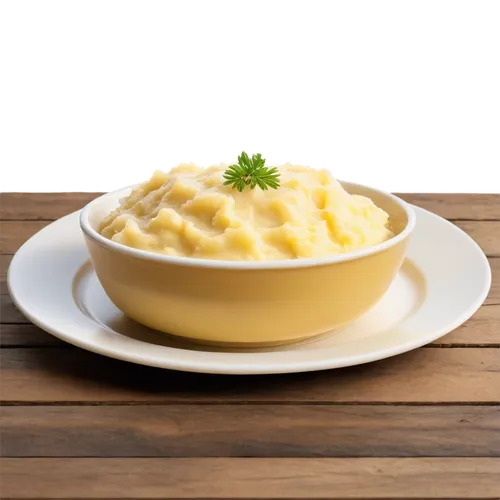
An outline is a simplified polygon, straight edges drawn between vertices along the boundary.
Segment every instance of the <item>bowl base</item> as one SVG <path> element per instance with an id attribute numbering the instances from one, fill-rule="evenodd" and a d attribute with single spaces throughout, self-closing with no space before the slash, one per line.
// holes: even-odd
<path id="1" fill-rule="evenodd" d="M 190 337 L 186 337 L 164 332 L 158 332 L 163 336 L 167 337 L 177 343 L 181 343 L 201 347 L 217 348 L 221 350 L 240 350 L 245 351 L 259 349 L 264 349 L 288 345 L 299 344 L 301 345 L 322 340 L 341 331 L 346 325 L 325 332 L 287 340 L 274 342 L 233 342 L 213 341 L 198 339 Z"/>

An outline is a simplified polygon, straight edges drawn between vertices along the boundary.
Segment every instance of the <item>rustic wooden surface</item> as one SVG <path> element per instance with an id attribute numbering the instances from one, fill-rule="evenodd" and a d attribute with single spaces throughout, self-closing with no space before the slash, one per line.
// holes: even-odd
<path id="1" fill-rule="evenodd" d="M 239 377 L 186 374 L 124 363 L 86 352 L 61 342 L 28 322 L 12 303 L 7 291 L 6 273 L 13 254 L 26 239 L 52 221 L 79 208 L 95 197 L 97 193 L 0 194 L 0 347 L 1 446 L 0 499 L 211 499 L 215 498 L 372 499 L 499 499 L 500 491 L 500 195 L 430 194 L 402 194 L 403 199 L 446 217 L 470 234 L 485 250 L 494 276 L 491 291 L 484 305 L 468 322 L 438 341 L 407 354 L 370 364 L 346 369 L 294 375 Z"/>

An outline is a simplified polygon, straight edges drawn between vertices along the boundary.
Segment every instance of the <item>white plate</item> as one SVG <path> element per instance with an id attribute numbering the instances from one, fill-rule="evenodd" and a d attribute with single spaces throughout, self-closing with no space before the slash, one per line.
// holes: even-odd
<path id="1" fill-rule="evenodd" d="M 34 323 L 55 336 L 79 347 L 115 358 L 146 365 L 186 371 L 231 374 L 262 374 L 310 371 L 342 367 L 379 360 L 420 347 L 444 335 L 466 321 L 482 304 L 490 288 L 491 273 L 487 259 L 476 243 L 456 226 L 429 212 L 415 207 L 417 222 L 406 260 L 388 292 L 374 308 L 354 323 L 336 333 L 289 346 L 243 351 L 193 346 L 142 326 L 128 319 L 111 303 L 99 283 L 90 264 L 78 221 L 79 212 L 73 213 L 49 225 L 26 242 L 14 257 L 9 270 L 8 279 L 11 295 L 18 308 Z"/>

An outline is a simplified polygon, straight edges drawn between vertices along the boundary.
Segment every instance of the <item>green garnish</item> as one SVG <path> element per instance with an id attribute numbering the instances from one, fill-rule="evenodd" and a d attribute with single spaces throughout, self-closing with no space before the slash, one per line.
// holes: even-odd
<path id="1" fill-rule="evenodd" d="M 261 157 L 261 154 L 253 154 L 251 160 L 245 152 L 242 152 L 241 156 L 238 156 L 238 163 L 230 165 L 223 175 L 226 180 L 223 185 L 232 185 L 233 190 L 235 188 L 241 193 L 248 184 L 252 190 L 258 185 L 262 190 L 267 190 L 268 188 L 277 189 L 280 184 L 278 168 L 274 167 L 270 168 L 264 166 L 266 160 Z"/>

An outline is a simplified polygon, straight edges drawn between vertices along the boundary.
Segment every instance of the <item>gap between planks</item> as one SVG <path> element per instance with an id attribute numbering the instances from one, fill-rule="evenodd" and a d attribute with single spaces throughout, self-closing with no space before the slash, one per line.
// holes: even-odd
<path id="1" fill-rule="evenodd" d="M 233 401 L 229 400 L 196 401 L 168 399 L 164 401 L 152 400 L 125 401 L 110 400 L 94 401 L 75 400 L 65 401 L 59 400 L 55 401 L 45 400 L 41 401 L 13 400 L 0 400 L 0 407 L 24 407 L 28 408 L 37 407 L 153 407 L 188 406 L 242 406 L 298 406 L 323 406 L 327 407 L 342 406 L 362 407 L 366 406 L 381 407 L 385 406 L 394 407 L 458 407 L 497 407 L 500 403 L 500 399 L 496 401 L 428 401 L 417 402 L 395 401 L 354 401 L 348 400 L 328 401 L 292 400 L 294 401 L 264 400 Z"/>

